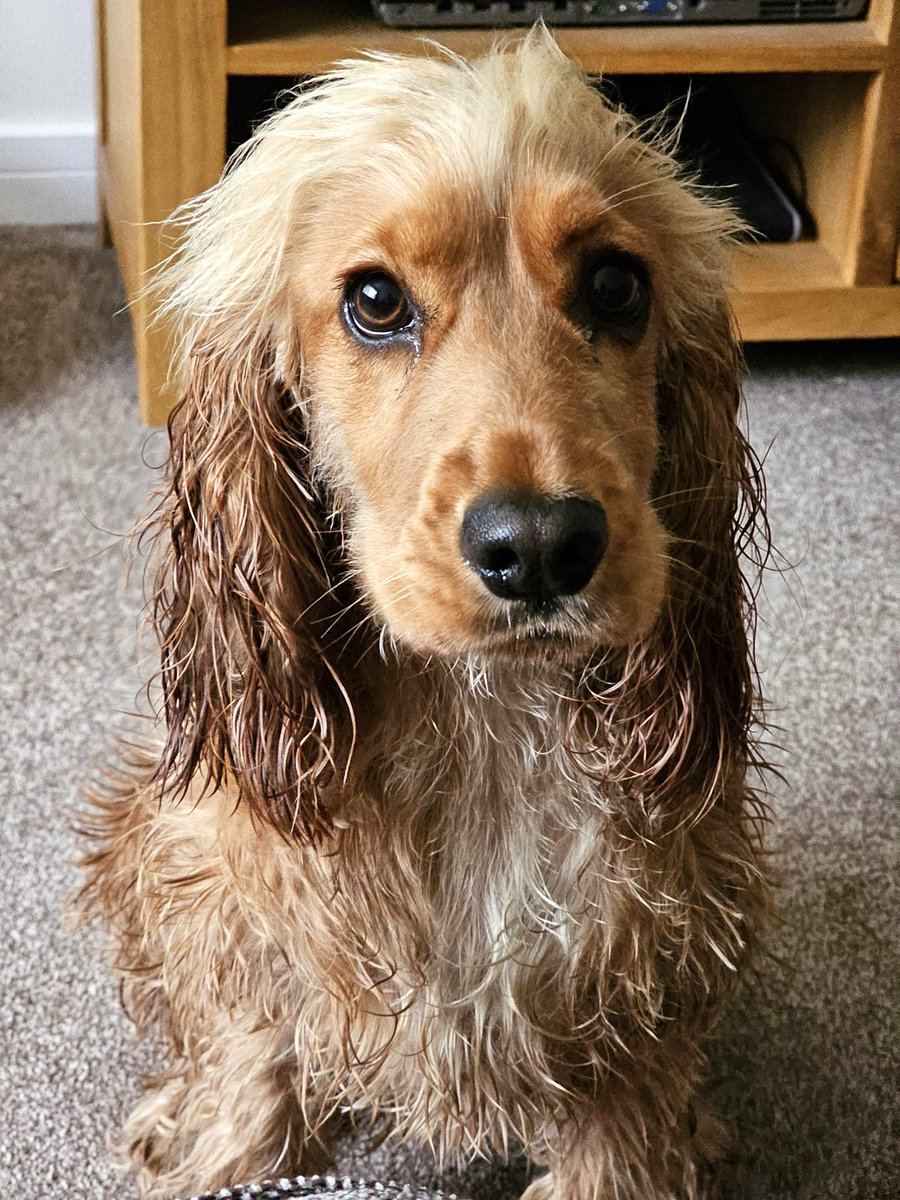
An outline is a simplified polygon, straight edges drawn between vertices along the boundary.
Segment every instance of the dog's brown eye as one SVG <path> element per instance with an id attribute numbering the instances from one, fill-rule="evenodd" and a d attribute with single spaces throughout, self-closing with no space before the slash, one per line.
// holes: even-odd
<path id="1" fill-rule="evenodd" d="M 389 337 L 402 331 L 412 324 L 414 317 L 413 310 L 408 298 L 399 283 L 386 273 L 370 272 L 353 279 L 347 289 L 345 302 L 347 317 L 357 332 L 368 338 L 376 339 Z"/>
<path id="2" fill-rule="evenodd" d="M 631 341 L 638 339 L 646 326 L 650 298 L 648 276 L 643 264 L 629 256 L 615 254 L 587 265 L 583 279 L 579 304 L 580 316 L 591 330 L 607 330 Z"/>
<path id="3" fill-rule="evenodd" d="M 608 263 L 595 272 L 591 283 L 593 304 L 598 311 L 612 315 L 623 313 L 633 307 L 639 295 L 641 285 L 635 274 L 628 268 Z"/>

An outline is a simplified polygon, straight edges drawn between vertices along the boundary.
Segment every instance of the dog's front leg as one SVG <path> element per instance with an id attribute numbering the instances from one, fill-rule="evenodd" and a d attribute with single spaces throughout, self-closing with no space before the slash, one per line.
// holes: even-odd
<path id="1" fill-rule="evenodd" d="M 522 1196 L 522 1200 L 703 1200 L 708 1196 L 709 1164 L 721 1156 L 724 1137 L 721 1125 L 692 1102 L 682 1119 L 672 1125 L 634 1095 L 625 1094 L 607 1100 L 602 1107 L 585 1111 L 582 1118 L 562 1127 L 541 1157 L 551 1170 L 534 1180 Z"/>
<path id="2" fill-rule="evenodd" d="M 177 1060 L 167 1071 L 147 1081 L 147 1094 L 136 1107 L 122 1133 L 121 1148 L 131 1160 L 143 1197 L 163 1197 L 185 1195 L 263 1177 L 296 1166 L 307 1135 L 294 1090 L 294 1051 L 291 1038 L 254 1013 L 223 1017 L 222 1024 L 196 1044 L 194 1055 Z"/>

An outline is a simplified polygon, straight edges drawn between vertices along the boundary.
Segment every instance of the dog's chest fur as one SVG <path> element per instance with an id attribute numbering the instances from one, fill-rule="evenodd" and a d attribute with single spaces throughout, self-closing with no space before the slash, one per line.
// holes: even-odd
<path id="1" fill-rule="evenodd" d="M 433 923 L 430 933 L 441 984 L 458 992 L 441 999 L 459 1005 L 470 986 L 482 991 L 486 976 L 508 976 L 512 959 L 521 969 L 548 968 L 553 959 L 571 959 L 574 938 L 585 915 L 586 887 L 597 904 L 596 880 L 584 874 L 597 859 L 606 816 L 597 787 L 574 764 L 563 744 L 562 680 L 536 683 L 507 672 L 504 677 L 474 668 L 448 678 L 427 697 L 414 695 L 394 709 L 385 743 L 393 749 L 380 774 L 379 798 L 400 847 L 410 833 L 415 839 Z"/>
<path id="2" fill-rule="evenodd" d="M 283 1052 L 297 1048 L 297 1090 L 321 1093 L 322 1104 L 388 1108 L 408 1133 L 425 1133 L 450 1153 L 503 1141 L 511 1131 L 527 1140 L 546 1119 L 547 1087 L 560 1097 L 583 1095 L 626 1073 L 638 1040 L 651 1048 L 666 1030 L 668 1006 L 676 1004 L 685 1023 L 721 985 L 739 941 L 740 914 L 715 902 L 733 871 L 735 846 L 707 856 L 703 831 L 681 831 L 661 848 L 624 821 L 619 799 L 603 794 L 601 750 L 580 766 L 565 745 L 566 683 L 444 673 L 401 681 L 377 700 L 378 735 L 358 748 L 363 762 L 368 743 L 387 748 L 361 768 L 327 851 L 303 849 L 261 829 L 267 847 L 254 846 L 232 803 L 216 819 L 223 868 L 220 906 L 236 886 L 242 897 L 238 992 L 251 992 L 284 1032 Z M 723 828 L 715 810 L 704 821 Z"/>
<path id="3" fill-rule="evenodd" d="M 344 943 L 340 973 L 347 982 L 355 1064 L 346 1083 L 346 1099 L 355 1102 L 375 1095 L 404 1112 L 409 1129 L 429 1127 L 450 1149 L 463 1112 L 488 1123 L 491 1103 L 520 1108 L 525 1127 L 534 1089 L 574 1087 L 600 1075 L 624 1027 L 652 1028 L 660 1018 L 663 985 L 644 959 L 653 954 L 656 933 L 634 954 L 645 923 L 660 919 L 640 897 L 646 885 L 642 853 L 618 832 L 599 785 L 577 766 L 564 744 L 565 706 L 563 680 L 535 684 L 509 674 L 503 680 L 469 673 L 426 688 L 423 681 L 391 693 L 378 740 L 390 753 L 371 765 L 370 782 L 357 803 L 378 807 L 380 836 L 373 848 L 369 818 L 365 840 L 355 841 L 352 805 L 327 884 L 354 932 Z"/>

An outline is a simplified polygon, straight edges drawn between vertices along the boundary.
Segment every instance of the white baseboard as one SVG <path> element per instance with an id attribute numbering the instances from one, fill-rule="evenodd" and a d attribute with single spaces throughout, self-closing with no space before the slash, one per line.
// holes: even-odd
<path id="1" fill-rule="evenodd" d="M 96 129 L 92 123 L 66 124 L 0 124 L 0 224 L 63 224 L 96 222 L 98 214 L 96 158 Z"/>

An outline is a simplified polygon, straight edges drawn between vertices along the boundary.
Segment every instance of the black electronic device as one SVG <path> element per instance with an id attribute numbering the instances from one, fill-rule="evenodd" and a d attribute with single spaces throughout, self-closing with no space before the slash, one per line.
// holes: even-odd
<path id="1" fill-rule="evenodd" d="M 603 83 L 603 90 L 638 119 L 678 133 L 677 157 L 710 193 L 728 201 L 747 226 L 745 240 L 781 242 L 795 241 L 810 231 L 812 223 L 803 206 L 803 169 L 799 157 L 787 143 L 778 143 L 794 167 L 793 189 L 788 189 L 767 162 L 769 146 L 753 137 L 726 86 L 721 81 L 680 76 L 619 76 Z M 790 190 L 802 193 L 793 198 Z"/>
<path id="2" fill-rule="evenodd" d="M 484 27 L 530 25 L 542 18 L 548 26 L 599 26 L 631 24 L 746 22 L 751 23 L 828 21 L 861 18 L 869 0 L 421 0 L 373 0 L 373 10 L 386 24 L 409 28 Z"/>

